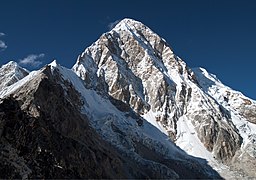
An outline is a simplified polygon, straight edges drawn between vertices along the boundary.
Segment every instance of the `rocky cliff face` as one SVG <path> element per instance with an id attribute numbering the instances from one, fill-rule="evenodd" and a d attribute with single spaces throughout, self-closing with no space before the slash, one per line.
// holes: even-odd
<path id="1" fill-rule="evenodd" d="M 246 142 L 253 132 L 244 136 L 240 132 L 235 119 L 241 117 L 234 117 L 231 111 L 212 94 L 208 92 L 202 82 L 203 72 L 195 71 L 187 67 L 186 63 L 174 54 L 170 46 L 160 37 L 147 27 L 141 23 L 130 19 L 125 19 L 120 22 L 110 31 L 104 34 L 78 57 L 77 63 L 73 66 L 73 70 L 88 84 L 88 88 L 97 89 L 97 84 L 105 78 L 104 90 L 113 98 L 121 101 L 131 108 L 138 114 L 166 134 L 182 148 L 190 154 L 205 158 L 211 161 L 217 160 L 226 164 L 230 163 L 235 155 Z M 234 109 L 245 119 L 245 122 L 254 122 L 255 117 L 254 112 L 255 102 L 246 98 L 238 98 L 233 97 L 233 101 L 244 101 L 235 107 L 237 103 L 233 102 Z M 197 141 L 189 142 L 185 142 L 186 138 L 196 139 L 191 136 L 196 136 Z M 200 143 L 200 151 L 196 142 Z M 191 127 L 190 132 L 185 127 Z M 223 98 L 229 99 L 226 94 Z M 207 153 L 211 151 L 213 155 Z M 251 177 L 256 174 L 250 174 Z"/>

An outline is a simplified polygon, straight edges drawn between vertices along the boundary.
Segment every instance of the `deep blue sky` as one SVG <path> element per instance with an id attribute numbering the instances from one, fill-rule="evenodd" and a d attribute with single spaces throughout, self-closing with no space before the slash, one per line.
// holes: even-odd
<path id="1" fill-rule="evenodd" d="M 210 72 L 216 74 L 222 82 L 256 100 L 256 81 L 255 77 L 256 59 L 256 1 L 252 0 L 175 0 L 128 0 L 126 1 L 108 0 L 14 0 L 0 0 L 0 33 L 4 33 L 5 37 L 0 35 L 0 43 L 3 42 L 8 46 L 5 50 L 0 50 L 0 66 L 10 60 L 18 61 L 32 54 L 41 55 L 38 60 L 44 62 L 41 66 L 55 59 L 62 65 L 70 68 L 75 62 L 78 55 L 88 46 L 96 40 L 103 33 L 109 30 L 108 25 L 115 21 L 128 17 L 142 22 L 165 39 L 173 47 L 175 54 L 179 56 L 191 67 L 204 67 Z M 29 70 L 33 67 L 27 67 Z"/>

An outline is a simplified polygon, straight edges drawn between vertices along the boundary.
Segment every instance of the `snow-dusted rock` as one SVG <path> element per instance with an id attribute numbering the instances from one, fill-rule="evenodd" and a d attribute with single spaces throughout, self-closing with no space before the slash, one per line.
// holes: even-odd
<path id="1" fill-rule="evenodd" d="M 10 62 L 4 65 L 0 68 L 0 91 L 4 88 L 13 84 L 23 78 L 27 75 L 28 75 L 29 71 L 19 66 L 16 62 L 12 61 L 10 61 Z"/>
<path id="2" fill-rule="evenodd" d="M 207 159 L 214 164 L 217 160 L 224 163 L 229 164 L 235 155 L 240 149 L 245 140 L 234 120 L 232 112 L 215 96 L 209 93 L 206 88 L 211 85 L 210 82 L 205 82 L 203 76 L 199 76 L 199 72 L 189 68 L 184 61 L 174 54 L 170 46 L 159 36 L 146 26 L 139 22 L 131 19 L 124 19 L 117 24 L 111 31 L 105 33 L 79 56 L 76 63 L 73 67 L 73 71 L 85 81 L 85 84 L 90 84 L 90 88 L 94 88 L 98 81 L 97 72 L 104 69 L 104 78 L 106 82 L 109 95 L 113 98 L 121 101 L 131 108 L 138 114 L 171 138 L 175 142 L 182 147 L 186 147 L 190 146 L 190 148 L 185 148 L 188 153 Z M 255 121 L 254 101 L 244 97 L 239 107 L 233 107 L 240 110 L 235 113 L 240 113 L 243 118 L 251 122 Z M 195 138 L 198 138 L 204 151 L 196 151 L 198 144 L 192 144 L 184 138 L 184 127 L 180 126 L 185 124 L 192 127 Z M 207 85 L 202 85 L 203 80 Z M 233 97 L 233 101 L 238 100 Z M 183 121 L 185 123 L 177 123 Z"/>

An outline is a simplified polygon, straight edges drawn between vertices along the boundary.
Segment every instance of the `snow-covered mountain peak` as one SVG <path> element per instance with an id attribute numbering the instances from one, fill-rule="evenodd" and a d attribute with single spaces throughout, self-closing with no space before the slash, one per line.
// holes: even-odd
<path id="1" fill-rule="evenodd" d="M 213 163 L 215 158 L 224 162 L 229 162 L 240 148 L 242 144 L 246 142 L 250 134 L 243 136 L 244 140 L 241 137 L 240 128 L 235 120 L 243 118 L 253 123 L 256 122 L 255 106 L 254 102 L 234 91 L 230 88 L 221 83 L 215 75 L 209 73 L 203 68 L 190 69 L 184 61 L 174 54 L 170 46 L 158 35 L 145 25 L 137 21 L 126 18 L 118 23 L 112 30 L 104 34 L 81 54 L 73 67 L 73 71 L 84 81 L 88 88 L 95 89 L 99 92 L 103 90 L 111 97 L 123 103 L 171 138 L 182 148 L 192 155 L 207 159 Z M 236 111 L 241 108 L 241 116 L 233 116 L 233 110 Z M 192 138 L 194 142 L 186 140 Z"/>
<path id="2" fill-rule="evenodd" d="M 115 25 L 115 27 L 122 26 L 124 24 L 129 24 L 134 23 L 132 24 L 140 23 L 140 22 L 130 18 L 125 18 L 121 20 Z"/>
<path id="3" fill-rule="evenodd" d="M 92 74 L 96 74 L 101 68 L 105 73 L 106 82 L 115 74 L 126 71 L 130 68 L 131 70 L 127 72 L 125 76 L 134 76 L 128 78 L 133 79 L 136 77 L 144 78 L 148 79 L 149 76 L 155 76 L 158 72 L 160 77 L 164 77 L 168 76 L 168 70 L 173 69 L 172 75 L 175 79 L 174 82 L 180 82 L 182 78 L 180 76 L 181 73 L 186 66 L 186 64 L 174 54 L 170 46 L 158 35 L 145 25 L 137 21 L 126 18 L 118 23 L 112 30 L 104 34 L 94 43 L 89 47 L 78 57 L 77 62 L 73 67 L 73 69 L 79 76 L 90 84 L 95 81 L 96 76 Z M 173 80 L 169 81 L 173 83 Z"/>
<path id="4" fill-rule="evenodd" d="M 13 61 L 9 61 L 8 63 L 2 66 L 3 67 L 10 66 L 14 66 L 12 67 L 18 66 L 17 62 Z"/>
<path id="5" fill-rule="evenodd" d="M 25 71 L 28 73 L 30 72 L 26 69 L 20 66 L 19 65 L 17 62 L 13 61 L 10 61 L 6 64 L 2 65 L 1 69 L 0 67 L 1 71 L 1 72 L 5 71 L 5 73 L 10 72 L 16 72 L 18 76 L 18 72 L 19 74 L 20 70 Z"/>
<path id="6" fill-rule="evenodd" d="M 23 78 L 29 74 L 29 71 L 21 67 L 14 61 L 11 61 L 1 67 L 0 70 L 0 91 L 5 87 L 9 86 Z"/>
<path id="7" fill-rule="evenodd" d="M 118 34 L 120 36 L 121 36 L 127 33 L 131 35 L 137 40 L 145 43 L 145 45 L 150 44 L 148 45 L 154 46 L 154 44 L 156 40 L 160 40 L 165 42 L 166 41 L 148 27 L 142 23 L 138 21 L 129 18 L 125 18 L 118 23 L 116 25 L 109 33 L 115 36 Z M 107 32 L 106 34 L 108 34 Z"/>
<path id="8" fill-rule="evenodd" d="M 60 66 L 57 62 L 57 60 L 53 60 L 49 65 L 53 67 L 56 67 Z"/>
<path id="9" fill-rule="evenodd" d="M 141 27 L 139 28 L 145 27 L 145 25 L 138 21 L 128 18 L 124 18 L 124 19 L 118 22 L 113 29 L 113 30 L 117 31 L 130 29 L 134 29 L 136 27 Z"/>
<path id="10" fill-rule="evenodd" d="M 18 70 L 19 69 L 24 69 L 25 71 L 25 69 L 19 66 L 17 62 L 13 61 L 10 61 L 6 64 L 2 65 L 1 70 L 3 71 L 4 69 L 7 73 L 8 70 L 8 72 L 12 72 L 13 70 L 13 72 Z"/>
<path id="11" fill-rule="evenodd" d="M 126 23 L 127 24 L 139 24 L 137 23 L 141 24 L 142 24 L 142 23 L 136 20 L 129 18 L 125 18 L 121 20 L 121 22 L 120 20 L 118 24 Z"/>

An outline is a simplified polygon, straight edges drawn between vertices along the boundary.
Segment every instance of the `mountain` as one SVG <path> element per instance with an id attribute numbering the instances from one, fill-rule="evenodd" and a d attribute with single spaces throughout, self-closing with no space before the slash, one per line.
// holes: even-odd
<path id="1" fill-rule="evenodd" d="M 29 74 L 29 71 L 19 66 L 16 62 L 12 61 L 10 61 L 10 62 L 4 65 L 0 68 L 0 91 L 5 87 L 10 85 L 18 81 L 23 78 Z"/>
<path id="2" fill-rule="evenodd" d="M 192 155 L 207 159 L 213 164 L 221 162 L 230 166 L 230 163 L 240 170 L 241 165 L 235 163 L 237 157 L 247 156 L 253 162 L 247 166 L 255 165 L 253 153 L 249 152 L 248 148 L 244 148 L 249 142 L 251 150 L 255 148 L 254 138 L 255 134 L 255 101 L 251 100 L 240 93 L 234 91 L 224 85 L 205 70 L 199 69 L 190 69 L 183 60 L 174 54 L 170 46 L 159 36 L 150 29 L 141 23 L 130 19 L 124 19 L 115 26 L 111 31 L 104 34 L 94 43 L 83 52 L 78 58 L 77 62 L 73 67 L 74 72 L 84 80 L 88 86 L 86 87 L 97 89 L 97 85 L 104 79 L 107 84 L 104 86 L 110 96 L 121 101 L 131 108 L 138 114 L 171 138 L 174 142 L 187 152 Z M 245 165 L 242 171 L 251 176 L 255 176 L 255 173 L 250 171 Z M 232 110 L 226 105 L 229 105 L 221 100 L 224 99 L 230 102 Z M 230 95 L 217 93 L 226 89 Z M 248 130 L 243 133 L 244 125 Z"/>
<path id="3" fill-rule="evenodd" d="M 1 85 L 0 96 L 1 100 L 0 107 L 1 128 L 0 132 L 1 150 L 0 161 L 2 178 L 138 178 L 217 178 L 238 179 L 255 177 L 254 167 L 256 167 L 256 102 L 235 91 L 221 83 L 215 75 L 209 73 L 203 68 L 189 68 L 183 60 L 176 56 L 166 41 L 140 22 L 130 19 L 123 19 L 111 30 L 104 34 L 78 57 L 77 61 L 71 69 L 64 68 L 55 61 L 39 70 L 31 72 L 10 83 Z M 10 76 L 1 75 L 3 82 L 7 82 Z M 5 70 L 3 65 L 0 72 Z"/>

